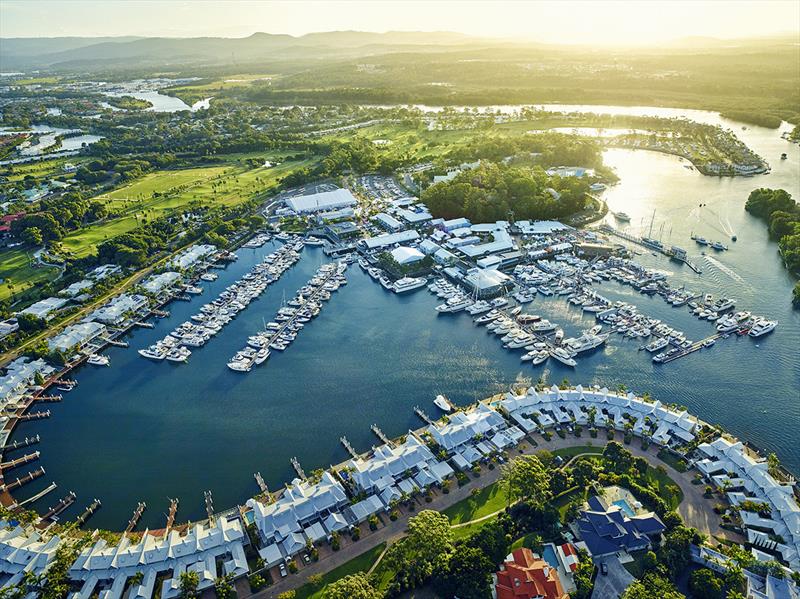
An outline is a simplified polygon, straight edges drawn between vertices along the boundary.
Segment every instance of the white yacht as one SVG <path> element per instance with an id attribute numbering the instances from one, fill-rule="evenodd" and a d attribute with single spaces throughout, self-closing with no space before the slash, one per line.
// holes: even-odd
<path id="1" fill-rule="evenodd" d="M 255 364 L 259 365 L 266 361 L 270 357 L 270 353 L 269 349 L 265 346 L 260 349 L 257 353 L 254 359 Z"/>
<path id="2" fill-rule="evenodd" d="M 232 360 L 226 364 L 230 369 L 239 372 L 249 372 L 252 367 L 250 361 L 246 360 Z"/>
<path id="3" fill-rule="evenodd" d="M 187 362 L 191 352 L 188 348 L 184 347 L 176 347 L 169 350 L 166 355 L 166 360 L 173 362 Z"/>
<path id="4" fill-rule="evenodd" d="M 550 356 L 549 352 L 546 350 L 540 350 L 537 355 L 533 357 L 532 362 L 534 366 L 538 365 L 546 361 Z"/>
<path id="5" fill-rule="evenodd" d="M 658 337 L 645 346 L 645 349 L 649 352 L 657 352 L 666 347 L 669 343 L 668 339 L 664 337 Z"/>
<path id="6" fill-rule="evenodd" d="M 476 315 L 484 313 L 493 310 L 491 304 L 483 300 L 478 300 L 470 306 L 468 306 L 465 310 L 472 315 Z"/>
<path id="7" fill-rule="evenodd" d="M 92 365 L 99 366 L 110 366 L 110 359 L 106 356 L 95 354 L 94 353 L 89 355 L 87 359 L 87 363 Z"/>
<path id="8" fill-rule="evenodd" d="M 540 332 L 545 332 L 552 331 L 556 329 L 558 325 L 549 321 L 549 320 L 544 319 L 534 323 L 532 326 L 533 331 Z"/>
<path id="9" fill-rule="evenodd" d="M 586 333 L 575 339 L 570 339 L 563 344 L 567 346 L 574 352 L 579 353 L 589 351 L 598 347 L 606 342 L 608 338 L 608 334 L 604 334 L 600 335 L 588 333 Z"/>
<path id="10" fill-rule="evenodd" d="M 549 355 L 563 364 L 567 366 L 574 367 L 578 364 L 572 357 L 572 354 L 563 347 L 558 347 L 550 350 Z"/>
<path id="11" fill-rule="evenodd" d="M 456 296 L 449 299 L 447 302 L 436 307 L 436 311 L 440 313 L 455 313 L 463 310 L 468 306 L 472 304 L 472 302 L 467 296 Z"/>
<path id="12" fill-rule="evenodd" d="M 159 361 L 163 360 L 166 356 L 166 354 L 160 346 L 156 345 L 152 345 L 147 348 L 138 350 L 139 355 L 149 359 Z"/>
<path id="13" fill-rule="evenodd" d="M 448 399 L 444 395 L 438 394 L 435 399 L 433 403 L 441 410 L 447 413 L 452 412 L 452 407 Z"/>
<path id="14" fill-rule="evenodd" d="M 320 246 L 324 245 L 324 241 L 316 237 L 310 236 L 304 240 L 304 244 L 310 246 Z"/>
<path id="15" fill-rule="evenodd" d="M 212 282 L 216 280 L 217 280 L 218 276 L 216 273 L 208 272 L 202 274 L 199 278 L 204 281 L 208 282 Z"/>
<path id="16" fill-rule="evenodd" d="M 748 334 L 752 337 L 759 337 L 769 333 L 775 329 L 778 324 L 778 321 L 758 320 L 753 325 Z"/>
<path id="17" fill-rule="evenodd" d="M 399 294 L 409 292 L 420 288 L 426 285 L 427 282 L 425 278 L 404 277 L 396 281 L 393 286 L 393 291 Z"/>
<path id="18" fill-rule="evenodd" d="M 631 218 L 627 213 L 620 211 L 618 212 L 612 212 L 613 216 L 618 220 L 624 222 L 630 222 Z"/>

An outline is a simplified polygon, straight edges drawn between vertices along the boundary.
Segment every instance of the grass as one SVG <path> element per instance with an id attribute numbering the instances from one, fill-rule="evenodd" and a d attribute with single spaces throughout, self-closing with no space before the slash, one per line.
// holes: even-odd
<path id="1" fill-rule="evenodd" d="M 577 499 L 585 501 L 588 487 L 583 488 L 575 488 L 562 494 L 554 499 L 552 503 L 558 510 L 562 521 L 564 521 L 567 510 L 570 504 Z"/>
<path id="2" fill-rule="evenodd" d="M 10 182 L 19 181 L 30 175 L 36 179 L 48 179 L 65 174 L 63 170 L 63 164 L 68 163 L 78 165 L 89 160 L 89 157 L 75 156 L 64 157 L 34 161 L 6 166 L 1 169 Z M 69 177 L 74 176 L 70 174 Z"/>
<path id="3" fill-rule="evenodd" d="M 508 500 L 506 491 L 500 483 L 496 482 L 482 489 L 476 494 L 460 501 L 447 508 L 443 513 L 449 517 L 451 524 L 458 524 L 474 520 L 501 510 L 507 506 Z"/>
<path id="4" fill-rule="evenodd" d="M 224 90 L 237 87 L 247 87 L 258 81 L 268 79 L 272 79 L 276 76 L 267 74 L 240 74 L 236 75 L 231 75 L 224 78 L 201 84 L 193 84 L 175 87 L 171 89 L 171 93 L 188 103 L 192 103 L 198 100 L 213 96 Z"/>
<path id="5" fill-rule="evenodd" d="M 688 467 L 684 459 L 676 456 L 672 453 L 666 450 L 662 450 L 657 453 L 660 460 L 661 460 L 675 470 L 682 473 L 687 471 Z"/>
<path id="6" fill-rule="evenodd" d="M 103 221 L 70 233 L 61 242 L 64 251 L 81 258 L 93 252 L 96 246 L 106 240 L 131 231 L 155 219 L 179 213 L 193 203 L 214 207 L 233 207 L 256 196 L 267 193 L 278 185 L 280 179 L 295 169 L 311 165 L 311 160 L 284 163 L 272 168 L 250 168 L 243 165 L 213 166 L 176 170 L 163 170 L 150 173 L 132 183 L 96 198 L 105 202 L 113 216 Z"/>
<path id="7" fill-rule="evenodd" d="M 324 595 L 326 586 L 346 576 L 359 572 L 366 572 L 376 561 L 379 555 L 383 552 L 386 547 L 386 543 L 382 543 L 374 548 L 363 553 L 349 561 L 323 575 L 321 582 L 316 585 L 307 583 L 296 590 L 295 599 L 321 599 Z"/>
<path id="8" fill-rule="evenodd" d="M 583 445 L 581 446 L 567 447 L 551 451 L 553 455 L 561 457 L 568 461 L 568 459 L 581 454 L 602 454 L 604 447 L 603 445 Z"/>
<path id="9" fill-rule="evenodd" d="M 59 78 L 55 77 L 40 77 L 36 78 L 21 79 L 14 81 L 14 85 L 24 85 L 47 84 L 53 84 L 58 82 Z"/>
<path id="10" fill-rule="evenodd" d="M 0 300 L 10 299 L 12 295 L 21 293 L 37 285 L 53 278 L 59 269 L 52 267 L 43 267 L 35 268 L 30 265 L 31 260 L 26 252 L 21 249 L 8 249 L 0 251 L 0 278 L 2 282 L 0 286 Z"/>

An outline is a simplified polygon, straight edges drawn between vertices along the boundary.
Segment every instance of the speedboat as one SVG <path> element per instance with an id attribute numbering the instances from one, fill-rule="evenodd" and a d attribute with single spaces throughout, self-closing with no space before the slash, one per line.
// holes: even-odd
<path id="1" fill-rule="evenodd" d="M 716 250 L 726 250 L 729 248 L 718 241 L 713 241 L 715 242 L 710 243 L 710 247 L 711 247 Z"/>
<path id="2" fill-rule="evenodd" d="M 532 359 L 532 363 L 534 366 L 542 363 L 547 360 L 551 356 L 547 350 L 540 350 L 538 354 Z"/>
<path id="3" fill-rule="evenodd" d="M 87 359 L 87 363 L 92 365 L 99 366 L 109 366 L 111 360 L 106 356 L 95 354 L 90 354 Z"/>
<path id="4" fill-rule="evenodd" d="M 173 362 L 187 362 L 191 352 L 188 348 L 184 347 L 176 347 L 169 350 L 166 355 L 166 360 Z"/>
<path id="5" fill-rule="evenodd" d="M 709 241 L 707 240 L 703 237 L 696 237 L 695 240 L 698 244 L 706 246 L 709 245 Z"/>
<path id="6" fill-rule="evenodd" d="M 270 350 L 266 347 L 262 347 L 257 353 L 254 359 L 254 363 L 258 365 L 262 364 L 262 363 L 268 359 L 270 355 Z"/>
<path id="7" fill-rule="evenodd" d="M 629 215 L 624 212 L 619 211 L 621 212 L 612 212 L 614 218 L 623 222 L 630 222 L 631 218 Z"/>
<path id="8" fill-rule="evenodd" d="M 759 337 L 763 335 L 767 334 L 774 330 L 778 324 L 778 321 L 760 320 L 754 323 L 749 332 L 750 337 Z"/>
<path id="9" fill-rule="evenodd" d="M 452 407 L 448 399 L 444 395 L 438 394 L 435 399 L 433 403 L 441 410 L 448 413 L 452 411 Z"/>
<path id="10" fill-rule="evenodd" d="M 165 352 L 157 345 L 152 345 L 147 348 L 138 350 L 139 355 L 149 359 L 159 361 L 163 360 L 166 356 Z"/>
<path id="11" fill-rule="evenodd" d="M 249 372 L 252 367 L 250 362 L 245 360 L 233 360 L 227 363 L 229 369 L 239 372 Z"/>

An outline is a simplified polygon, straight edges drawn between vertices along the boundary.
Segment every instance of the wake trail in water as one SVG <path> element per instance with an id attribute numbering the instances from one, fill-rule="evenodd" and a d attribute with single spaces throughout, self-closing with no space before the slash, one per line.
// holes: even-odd
<path id="1" fill-rule="evenodd" d="M 706 262 L 739 283 L 751 289 L 752 289 L 752 286 L 736 272 L 713 257 L 708 255 L 704 257 Z"/>

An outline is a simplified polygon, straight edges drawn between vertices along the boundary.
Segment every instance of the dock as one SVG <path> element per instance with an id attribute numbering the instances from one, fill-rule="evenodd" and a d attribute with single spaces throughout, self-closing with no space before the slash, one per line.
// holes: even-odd
<path id="1" fill-rule="evenodd" d="M 19 421 L 39 420 L 37 419 L 49 418 L 51 415 L 50 409 L 46 411 L 32 412 L 26 413 L 16 417 Z"/>
<path id="2" fill-rule="evenodd" d="M 204 495 L 205 507 L 209 523 L 212 527 L 214 523 L 214 517 L 213 498 L 211 490 L 205 490 Z"/>
<path id="3" fill-rule="evenodd" d="M 73 492 L 69 492 L 65 497 L 61 499 L 52 507 L 48 508 L 48 511 L 41 515 L 40 521 L 57 519 L 58 515 L 60 514 L 72 505 L 76 499 L 76 494 Z"/>
<path id="4" fill-rule="evenodd" d="M 35 452 L 28 454 L 22 456 L 22 457 L 9 461 L 0 463 L 0 471 L 9 470 L 36 460 L 40 457 L 40 451 L 35 451 Z"/>
<path id="5" fill-rule="evenodd" d="M 54 482 L 47 487 L 43 490 L 29 498 L 18 503 L 17 506 L 21 507 L 30 503 L 32 503 L 42 498 L 57 488 L 57 484 Z"/>
<path id="6" fill-rule="evenodd" d="M 133 531 L 141 517 L 143 512 L 146 508 L 146 504 L 143 502 L 139 502 L 134 512 L 125 529 L 124 534 L 127 534 Z"/>
<path id="7" fill-rule="evenodd" d="M 370 428 L 371 430 L 384 444 L 392 446 L 393 444 L 391 441 L 376 424 L 372 424 Z"/>
<path id="8" fill-rule="evenodd" d="M 357 459 L 359 458 L 359 454 L 353 448 L 346 436 L 340 437 L 340 441 L 346 450 L 351 456 L 352 458 Z"/>
<path id="9" fill-rule="evenodd" d="M 641 238 L 632 234 L 621 231 L 604 223 L 599 228 L 601 231 L 646 248 L 652 251 L 656 251 L 670 258 L 685 264 L 697 274 L 702 274 L 702 270 L 697 266 L 685 257 L 677 255 L 668 248 L 655 246 L 646 242 Z"/>
<path id="10" fill-rule="evenodd" d="M 101 340 L 107 344 L 113 346 L 123 348 L 125 348 L 130 347 L 129 346 L 128 342 L 105 338 Z"/>
<path id="11" fill-rule="evenodd" d="M 260 472 L 253 474 L 257 484 L 262 493 L 268 496 L 270 493 L 268 487 L 265 482 Z"/>
<path id="12" fill-rule="evenodd" d="M 102 504 L 96 497 L 93 501 L 76 520 L 77 527 L 81 527 L 87 521 L 90 516 L 96 512 L 96 510 L 100 508 Z"/>
<path id="13" fill-rule="evenodd" d="M 55 403 L 63 401 L 63 397 L 60 393 L 56 395 L 45 395 L 34 397 L 34 401 L 38 402 Z"/>
<path id="14" fill-rule="evenodd" d="M 721 334 L 717 333 L 694 343 L 691 346 L 680 352 L 663 360 L 662 365 L 673 361 L 700 350 L 704 347 L 704 343 L 710 340 L 714 340 L 715 341 L 721 337 Z"/>
<path id="15" fill-rule="evenodd" d="M 293 456 L 290 461 L 292 466 L 299 477 L 303 480 L 307 478 L 297 458 Z"/>
<path id="16" fill-rule="evenodd" d="M 429 425 L 434 425 L 434 421 L 420 408 L 416 405 L 414 408 L 414 413 L 421 419 Z"/>
<path id="17" fill-rule="evenodd" d="M 38 434 L 35 436 L 30 438 L 28 437 L 21 441 L 16 441 L 8 444 L 1 449 L 4 453 L 21 448 L 30 446 L 31 445 L 40 443 L 40 437 Z"/>
<path id="18" fill-rule="evenodd" d="M 170 499 L 170 507 L 165 530 L 165 534 L 169 532 L 173 526 L 178 508 L 179 501 L 176 497 L 176 499 Z"/>
<path id="19" fill-rule="evenodd" d="M 41 467 L 36 470 L 32 471 L 20 478 L 19 477 L 7 484 L 1 485 L 0 490 L 8 492 L 17 489 L 41 476 L 45 475 L 45 469 Z"/>

